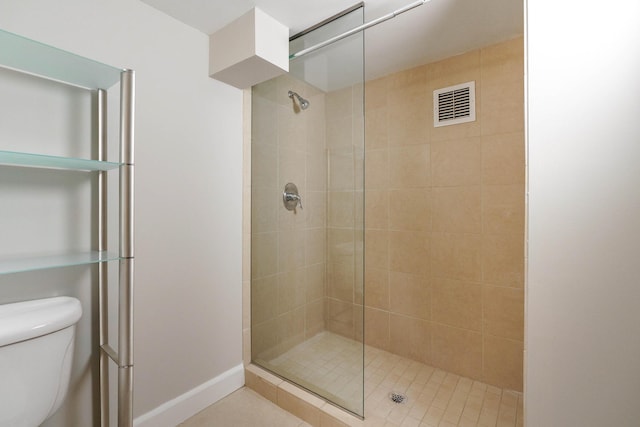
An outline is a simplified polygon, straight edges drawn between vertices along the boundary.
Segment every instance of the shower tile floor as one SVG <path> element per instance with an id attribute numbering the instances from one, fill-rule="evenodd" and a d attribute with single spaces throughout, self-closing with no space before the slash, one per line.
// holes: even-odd
<path id="1" fill-rule="evenodd" d="M 365 417 L 364 426 L 463 427 L 523 427 L 523 402 L 521 393 L 505 390 L 454 374 L 365 345 L 365 373 L 364 377 Z M 357 402 L 362 389 L 361 372 L 362 344 L 329 332 L 323 332 L 268 362 L 269 368 L 277 372 L 289 372 L 303 383 L 319 385 L 339 400 L 347 402 Z M 406 400 L 400 404 L 392 402 L 389 396 L 391 392 L 405 394 Z"/>

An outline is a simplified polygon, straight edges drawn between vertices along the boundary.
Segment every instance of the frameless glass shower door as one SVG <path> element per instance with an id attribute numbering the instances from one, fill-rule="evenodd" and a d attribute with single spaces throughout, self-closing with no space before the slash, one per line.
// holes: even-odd
<path id="1" fill-rule="evenodd" d="M 252 221 L 251 244 L 252 251 L 251 314 L 252 362 L 360 416 L 364 414 L 363 274 L 364 150 L 364 65 L 363 34 L 359 33 L 291 61 L 289 74 L 255 86 L 252 91 Z M 290 46 L 292 54 L 363 23 L 363 8 L 359 7 L 292 40 Z"/>

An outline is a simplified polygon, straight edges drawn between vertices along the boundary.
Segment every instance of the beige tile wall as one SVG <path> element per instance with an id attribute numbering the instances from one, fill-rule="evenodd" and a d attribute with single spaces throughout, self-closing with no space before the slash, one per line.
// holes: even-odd
<path id="1" fill-rule="evenodd" d="M 524 235 L 524 161 L 523 38 L 509 41 L 434 63 L 401 72 L 367 83 L 366 87 L 365 300 L 365 339 L 368 344 L 466 376 L 509 389 L 522 391 Z M 477 121 L 469 123 L 433 128 L 432 90 L 472 80 L 476 82 Z"/>
<path id="2" fill-rule="evenodd" d="M 271 358 L 323 330 L 324 325 L 326 251 L 326 201 L 327 163 L 325 141 L 325 97 L 323 93 L 289 76 L 283 76 L 254 87 L 251 94 L 252 122 L 250 150 L 252 182 L 249 189 L 251 193 L 251 262 L 250 266 L 252 303 L 247 315 L 253 329 L 252 352 L 255 358 Z M 284 208 L 282 201 L 282 192 L 287 182 L 296 183 L 304 206 L 295 213 Z M 310 101 L 311 107 L 303 112 L 287 95 L 291 89 Z"/>
<path id="3" fill-rule="evenodd" d="M 368 344 L 507 389 L 522 390 L 524 235 L 524 160 L 523 39 L 517 39 L 381 78 L 366 84 L 366 117 L 365 230 L 360 229 L 362 222 L 362 147 L 361 86 L 323 94 L 285 75 L 253 91 L 253 140 L 251 153 L 253 181 L 252 201 L 255 205 L 250 236 L 254 253 L 250 264 L 255 304 L 244 322 L 254 327 L 254 354 L 278 353 L 325 328 L 352 338 L 361 339 L 363 309 L 366 317 L 365 339 Z M 435 129 L 432 124 L 432 90 L 472 80 L 476 82 L 477 121 Z M 279 197 L 285 182 L 296 181 L 308 208 L 295 215 L 282 209 Z M 291 89 L 310 99 L 313 107 L 303 112 L 294 111 L 286 93 Z M 363 306 L 362 237 L 365 236 L 365 295 Z M 245 328 L 245 344 L 249 347 L 249 328 Z"/>

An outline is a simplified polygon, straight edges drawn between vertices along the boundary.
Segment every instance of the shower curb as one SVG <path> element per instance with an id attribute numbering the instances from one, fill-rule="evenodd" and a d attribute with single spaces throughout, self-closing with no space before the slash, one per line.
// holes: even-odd
<path id="1" fill-rule="evenodd" d="M 318 397 L 278 377 L 255 365 L 251 364 L 245 367 L 245 385 L 249 388 L 261 395 L 280 407 L 315 427 L 363 427 L 365 422 Z"/>

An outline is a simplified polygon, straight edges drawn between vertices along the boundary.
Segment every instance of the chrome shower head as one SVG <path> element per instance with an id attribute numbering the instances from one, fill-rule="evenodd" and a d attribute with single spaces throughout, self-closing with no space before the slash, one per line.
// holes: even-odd
<path id="1" fill-rule="evenodd" d="M 293 99 L 294 97 L 298 100 L 300 108 L 305 111 L 309 106 L 310 105 L 309 101 L 303 98 L 298 94 L 297 93 L 292 91 L 288 91 L 288 97 Z"/>

